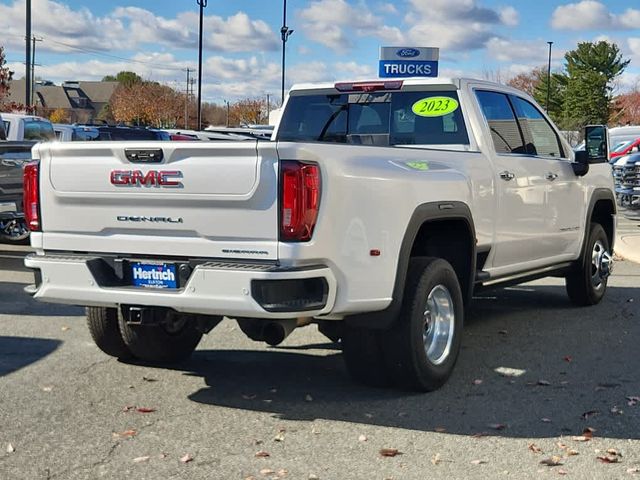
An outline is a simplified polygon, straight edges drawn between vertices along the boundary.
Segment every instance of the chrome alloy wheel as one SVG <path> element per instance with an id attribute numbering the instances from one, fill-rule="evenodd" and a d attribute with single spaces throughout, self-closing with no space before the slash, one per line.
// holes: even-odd
<path id="1" fill-rule="evenodd" d="M 451 351 L 454 336 L 455 322 L 455 312 L 452 297 L 448 289 L 443 284 L 438 284 L 431 291 L 428 296 L 425 309 L 423 316 L 424 317 L 423 340 L 425 352 L 428 359 L 432 364 L 437 365 L 442 364 L 448 357 Z"/>
<path id="2" fill-rule="evenodd" d="M 591 281 L 592 285 L 596 290 L 601 288 L 603 284 L 611 273 L 613 268 L 613 257 L 605 248 L 602 242 L 599 240 L 594 243 L 591 258 Z"/>

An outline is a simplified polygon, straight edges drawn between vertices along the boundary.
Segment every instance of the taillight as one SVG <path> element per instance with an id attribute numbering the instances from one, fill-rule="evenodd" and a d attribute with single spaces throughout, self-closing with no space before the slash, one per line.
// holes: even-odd
<path id="1" fill-rule="evenodd" d="M 290 241 L 305 242 L 311 239 L 316 222 L 319 208 L 321 183 L 319 166 L 316 164 L 285 160 L 280 162 L 280 203 L 281 207 L 280 236 L 281 241 Z"/>
<path id="2" fill-rule="evenodd" d="M 30 231 L 40 231 L 41 227 L 39 205 L 39 166 L 38 162 L 31 162 L 24 167 L 23 178 L 23 207 L 27 226 Z"/>

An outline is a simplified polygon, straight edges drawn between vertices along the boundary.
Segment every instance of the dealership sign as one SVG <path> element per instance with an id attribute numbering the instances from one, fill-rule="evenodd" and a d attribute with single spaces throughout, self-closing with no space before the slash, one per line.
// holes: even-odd
<path id="1" fill-rule="evenodd" d="M 384 78 L 427 77 L 438 77 L 438 71 L 439 49 L 430 47 L 380 47 L 379 73 L 379 77 Z"/>

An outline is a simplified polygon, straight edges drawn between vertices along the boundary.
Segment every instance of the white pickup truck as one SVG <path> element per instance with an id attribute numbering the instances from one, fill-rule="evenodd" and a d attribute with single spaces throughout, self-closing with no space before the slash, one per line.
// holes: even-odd
<path id="1" fill-rule="evenodd" d="M 501 85 L 477 80 L 440 78 L 305 85 L 292 88 L 272 141 L 202 143 L 114 142 L 39 144 L 33 149 L 36 162 L 25 169 L 25 209 L 35 252 L 24 261 L 35 273 L 36 282 L 28 289 L 37 300 L 87 306 L 89 328 L 98 346 L 110 356 L 168 363 L 187 357 L 223 316 L 234 318 L 248 337 L 277 345 L 295 328 L 314 322 L 325 335 L 341 343 L 348 372 L 359 382 L 428 391 L 440 387 L 452 372 L 460 347 L 465 308 L 477 289 L 547 276 L 564 276 L 570 301 L 580 306 L 600 302 L 611 270 L 616 210 L 605 127 L 586 127 L 587 149 L 575 154 L 543 111 L 523 92 Z"/>

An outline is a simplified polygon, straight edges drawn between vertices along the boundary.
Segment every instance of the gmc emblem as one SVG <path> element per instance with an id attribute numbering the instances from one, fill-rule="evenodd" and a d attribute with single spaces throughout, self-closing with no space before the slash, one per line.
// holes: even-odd
<path id="1" fill-rule="evenodd" d="M 117 186 L 132 186 L 179 187 L 183 186 L 182 182 L 178 180 L 184 177 L 181 171 L 160 171 L 152 170 L 145 172 L 138 170 L 112 170 L 110 176 L 110 183 Z"/>

